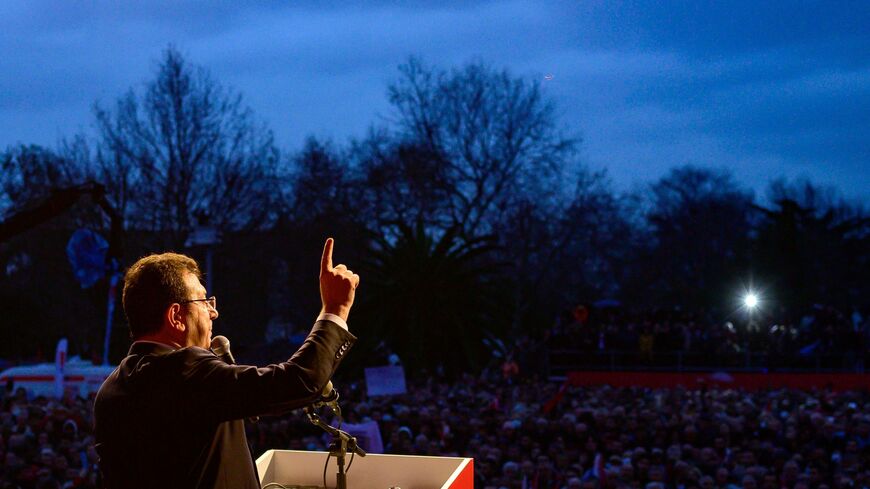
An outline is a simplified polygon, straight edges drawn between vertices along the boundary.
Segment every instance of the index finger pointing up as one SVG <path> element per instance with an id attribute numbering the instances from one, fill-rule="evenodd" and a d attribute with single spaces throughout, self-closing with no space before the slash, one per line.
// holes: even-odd
<path id="1" fill-rule="evenodd" d="M 331 238 L 327 238 L 324 246 L 321 264 L 321 273 L 330 271 L 333 269 L 332 254 L 334 240 Z"/>

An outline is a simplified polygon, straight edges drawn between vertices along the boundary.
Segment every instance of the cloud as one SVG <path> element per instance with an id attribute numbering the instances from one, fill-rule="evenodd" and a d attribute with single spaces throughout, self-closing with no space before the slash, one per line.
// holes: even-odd
<path id="1" fill-rule="evenodd" d="M 311 133 L 341 141 L 364 133 L 368 126 L 390 110 L 385 94 L 387 84 L 397 76 L 396 67 L 414 53 L 430 64 L 449 69 L 475 59 L 541 80 L 544 93 L 555 101 L 563 124 L 584 136 L 583 156 L 596 165 L 606 165 L 624 186 L 657 178 L 673 165 L 689 162 L 731 167 L 748 182 L 764 182 L 768 175 L 802 173 L 836 182 L 848 192 L 870 198 L 856 182 L 869 181 L 866 107 L 870 104 L 870 63 L 865 55 L 870 48 L 864 29 L 870 20 L 869 9 L 858 3 L 834 10 L 826 6 L 770 2 L 702 4 L 587 2 L 345 2 L 341 4 L 313 2 L 246 4 L 161 0 L 153 2 L 0 2 L 0 14 L 6 22 L 0 36 L 0 145 L 20 141 L 47 144 L 90 125 L 93 101 L 107 102 L 149 79 L 162 50 L 171 43 L 224 84 L 238 89 L 255 112 L 274 129 L 278 143 L 294 149 Z"/>

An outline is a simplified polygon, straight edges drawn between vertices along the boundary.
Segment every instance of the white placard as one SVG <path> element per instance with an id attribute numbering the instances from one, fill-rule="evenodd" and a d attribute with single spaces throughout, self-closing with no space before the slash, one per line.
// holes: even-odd
<path id="1" fill-rule="evenodd" d="M 368 396 L 374 396 L 403 394 L 407 392 L 403 366 L 385 366 L 381 367 L 366 368 L 365 373 Z"/>

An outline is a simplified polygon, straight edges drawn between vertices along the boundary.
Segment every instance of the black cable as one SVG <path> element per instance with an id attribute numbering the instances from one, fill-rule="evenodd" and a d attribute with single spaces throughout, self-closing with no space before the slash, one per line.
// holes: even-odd
<path id="1" fill-rule="evenodd" d="M 323 475 L 323 485 L 324 489 L 328 489 L 327 487 L 326 480 L 326 476 L 328 465 L 329 459 L 331 455 L 328 452 L 326 462 L 324 466 Z"/>
<path id="2" fill-rule="evenodd" d="M 355 455 L 355 451 L 353 452 L 351 452 L 351 457 L 349 462 L 345 470 L 345 474 L 348 474 L 354 459 Z"/>

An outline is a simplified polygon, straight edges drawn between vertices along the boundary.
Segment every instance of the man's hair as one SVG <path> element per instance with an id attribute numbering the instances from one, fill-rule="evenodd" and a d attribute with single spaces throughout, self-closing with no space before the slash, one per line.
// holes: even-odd
<path id="1" fill-rule="evenodd" d="M 139 259 L 127 271 L 124 278 L 123 305 L 130 329 L 131 339 L 158 332 L 163 323 L 163 313 L 169 305 L 188 299 L 188 290 L 183 278 L 187 272 L 192 273 L 198 278 L 202 278 L 201 272 L 195 260 L 185 255 L 169 252 L 161 254 L 152 254 Z"/>

